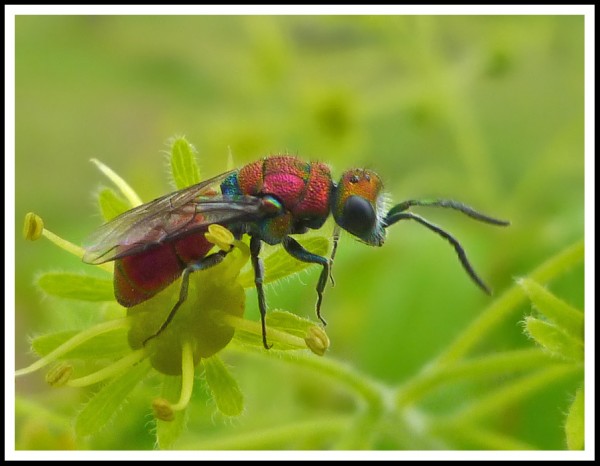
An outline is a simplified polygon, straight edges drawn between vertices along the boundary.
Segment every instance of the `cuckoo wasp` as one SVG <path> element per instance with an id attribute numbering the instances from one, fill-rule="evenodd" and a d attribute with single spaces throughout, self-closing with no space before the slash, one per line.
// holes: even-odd
<path id="1" fill-rule="evenodd" d="M 180 296 L 161 326 L 147 341 L 159 335 L 168 325 L 187 296 L 189 276 L 193 272 L 207 269 L 220 263 L 229 251 L 210 252 L 213 246 L 203 235 L 211 224 L 223 225 L 239 239 L 245 234 L 250 236 L 250 250 L 261 318 L 263 345 L 268 348 L 265 320 L 267 310 L 263 285 L 264 268 L 260 254 L 262 242 L 272 245 L 281 244 L 287 253 L 301 261 L 320 265 L 322 269 L 316 287 L 317 295 L 316 312 L 319 319 L 325 324 L 320 312 L 323 294 L 330 272 L 341 230 L 345 230 L 362 242 L 371 246 L 383 246 L 388 227 L 402 220 L 413 220 L 444 238 L 453 246 L 464 269 L 477 286 L 489 294 L 490 290 L 472 267 L 461 244 L 449 233 L 409 210 L 416 206 L 449 208 L 459 211 L 476 220 L 495 225 L 505 226 L 510 223 L 483 214 L 462 203 L 451 200 L 407 200 L 388 209 L 381 179 L 375 172 L 365 169 L 352 169 L 344 172 L 337 184 L 333 181 L 329 166 L 320 162 L 307 162 L 290 155 L 273 155 L 131 209 L 98 228 L 91 236 L 84 257 L 85 262 L 95 264 L 114 261 L 114 287 L 116 300 L 125 307 L 131 307 L 150 299 L 181 276 Z M 290 235 L 306 233 L 310 229 L 320 229 L 331 214 L 336 224 L 333 234 L 333 250 L 330 258 L 322 257 L 307 250 Z"/>

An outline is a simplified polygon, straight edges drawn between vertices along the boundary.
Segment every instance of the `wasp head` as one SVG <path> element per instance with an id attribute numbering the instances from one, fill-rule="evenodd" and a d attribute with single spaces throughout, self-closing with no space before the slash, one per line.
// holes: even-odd
<path id="1" fill-rule="evenodd" d="M 382 191 L 383 185 L 379 176 L 372 171 L 364 169 L 353 169 L 345 172 L 342 176 L 339 183 L 334 187 L 332 202 L 332 213 L 336 222 L 339 226 L 367 244 L 375 246 L 381 246 L 385 239 L 385 226 L 384 221 L 386 209 L 386 196 Z"/>

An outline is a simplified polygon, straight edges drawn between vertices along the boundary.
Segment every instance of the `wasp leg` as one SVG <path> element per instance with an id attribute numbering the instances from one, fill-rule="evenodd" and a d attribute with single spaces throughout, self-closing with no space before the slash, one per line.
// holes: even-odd
<path id="1" fill-rule="evenodd" d="M 169 313 L 166 319 L 156 333 L 144 340 L 143 345 L 145 346 L 149 340 L 155 338 L 161 334 L 171 322 L 180 306 L 184 303 L 187 298 L 189 281 L 189 277 L 192 272 L 208 269 L 216 265 L 218 265 L 233 248 L 228 251 L 224 251 L 222 250 L 207 256 L 196 262 L 189 264 L 182 272 L 181 284 L 179 298 L 177 302 Z"/>
<path id="2" fill-rule="evenodd" d="M 327 323 L 321 315 L 320 310 L 324 291 L 330 271 L 330 261 L 326 258 L 310 252 L 308 251 L 294 239 L 288 236 L 283 239 L 282 243 L 285 249 L 290 255 L 299 260 L 305 262 L 318 264 L 323 267 L 318 282 L 316 290 L 318 296 L 316 306 L 316 310 L 317 316 L 325 326 Z"/>
<path id="3" fill-rule="evenodd" d="M 261 318 L 262 333 L 263 345 L 265 349 L 269 349 L 273 346 L 267 343 L 266 332 L 266 304 L 263 286 L 264 270 L 263 262 L 259 255 L 261 248 L 261 241 L 259 237 L 251 236 L 250 245 L 251 258 L 253 267 L 255 274 L 255 286 L 257 291 L 259 307 Z"/>

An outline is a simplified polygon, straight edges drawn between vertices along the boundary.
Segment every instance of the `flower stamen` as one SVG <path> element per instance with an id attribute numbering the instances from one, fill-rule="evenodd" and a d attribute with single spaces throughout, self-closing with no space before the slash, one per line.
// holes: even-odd
<path id="1" fill-rule="evenodd" d="M 315 325 L 309 328 L 307 332 L 307 335 L 304 340 L 309 349 L 314 353 L 322 357 L 330 345 L 330 341 L 327 335 L 324 330 L 320 327 Z"/>
<path id="2" fill-rule="evenodd" d="M 55 387 L 59 387 L 63 386 L 67 384 L 74 370 L 73 366 L 69 364 L 65 363 L 59 363 L 47 373 L 45 378 L 47 383 L 51 386 Z"/>
<path id="3" fill-rule="evenodd" d="M 126 198 L 132 207 L 136 207 L 142 204 L 141 200 L 137 194 L 125 180 L 118 175 L 110 168 L 106 165 L 96 159 L 90 159 L 90 161 L 96 165 L 100 171 L 112 181 Z"/>
<path id="4" fill-rule="evenodd" d="M 192 393 L 194 381 L 194 374 L 195 368 L 194 363 L 192 345 L 190 340 L 183 342 L 182 349 L 182 369 L 181 392 L 179 401 L 175 404 L 171 405 L 171 410 L 178 411 L 185 409 L 189 403 Z"/>
<path id="5" fill-rule="evenodd" d="M 208 231 L 205 235 L 206 240 L 214 244 L 222 250 L 225 251 L 229 251 L 234 243 L 235 239 L 233 235 L 229 230 L 222 226 L 217 224 L 212 224 L 208 226 Z"/>
<path id="6" fill-rule="evenodd" d="M 324 331 L 315 325 L 316 331 L 309 329 L 306 339 L 271 327 L 267 328 L 269 340 L 301 349 L 309 349 L 316 354 L 322 356 L 329 345 L 329 341 Z M 222 312 L 215 312 L 215 318 L 219 320 L 223 323 L 237 329 L 242 330 L 257 335 L 262 336 L 262 326 L 257 322 L 248 320 Z"/>
<path id="7" fill-rule="evenodd" d="M 85 342 L 101 334 L 114 330 L 126 327 L 130 325 L 130 318 L 121 318 L 102 323 L 83 331 L 75 335 L 46 355 L 33 363 L 29 366 L 15 372 L 16 377 L 28 374 L 40 369 L 55 361 L 60 357 Z"/>
<path id="8" fill-rule="evenodd" d="M 34 241 L 38 239 L 42 234 L 44 227 L 43 220 L 36 213 L 30 212 L 26 214 L 25 218 L 23 231 L 23 235 L 26 240 Z"/>
<path id="9" fill-rule="evenodd" d="M 31 212 L 26 214 L 24 224 L 23 234 L 26 240 L 34 241 L 43 236 L 62 249 L 76 256 L 81 259 L 84 255 L 85 251 L 84 249 L 64 239 L 45 228 L 41 217 L 34 213 Z M 98 267 L 110 273 L 113 273 L 113 265 L 104 263 L 106 264 L 97 264 Z"/>
<path id="10" fill-rule="evenodd" d="M 175 414 L 173 410 L 170 402 L 164 398 L 160 397 L 154 399 L 152 403 L 153 412 L 156 419 L 167 422 L 172 422 L 175 418 Z"/>
<path id="11" fill-rule="evenodd" d="M 152 405 L 155 418 L 169 423 L 175 419 L 175 411 L 182 411 L 187 408 L 192 396 L 194 381 L 195 370 L 193 352 L 192 342 L 188 340 L 183 342 L 181 355 L 182 359 L 181 389 L 179 401 L 173 404 L 164 398 L 160 397 L 153 400 Z"/>
<path id="12" fill-rule="evenodd" d="M 91 374 L 68 381 L 65 385 L 72 387 L 85 387 L 102 381 L 117 375 L 123 371 L 139 362 L 147 356 L 147 350 L 143 349 L 136 350 L 110 365 Z"/>

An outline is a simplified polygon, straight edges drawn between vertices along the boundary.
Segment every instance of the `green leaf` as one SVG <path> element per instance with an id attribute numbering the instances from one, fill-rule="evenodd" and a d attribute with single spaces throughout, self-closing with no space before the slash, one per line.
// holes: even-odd
<path id="1" fill-rule="evenodd" d="M 200 172 L 195 158 L 196 150 L 184 137 L 174 138 L 171 144 L 171 157 L 170 161 L 173 180 L 177 189 L 182 189 L 200 182 Z"/>
<path id="2" fill-rule="evenodd" d="M 584 389 L 580 388 L 577 392 L 566 419 L 565 428 L 567 447 L 571 450 L 584 450 Z"/>
<path id="3" fill-rule="evenodd" d="M 80 344 L 60 357 L 59 359 L 74 359 L 72 358 L 85 359 L 115 358 L 119 357 L 131 351 L 127 338 L 128 329 L 124 328 L 120 328 L 107 333 L 103 333 L 94 337 L 91 339 Z M 78 331 L 63 331 L 55 333 L 43 335 L 32 339 L 31 344 L 33 350 L 40 356 L 45 356 L 80 332 Z"/>
<path id="4" fill-rule="evenodd" d="M 126 211 L 131 209 L 131 207 L 127 201 L 123 197 L 116 193 L 113 189 L 107 187 L 102 189 L 98 193 L 98 201 L 102 217 L 107 221 L 111 220 Z"/>
<path id="5" fill-rule="evenodd" d="M 43 291 L 50 295 L 62 298 L 75 299 L 85 301 L 110 301 L 114 300 L 113 284 L 111 280 L 97 278 L 91 276 L 78 274 L 57 272 L 50 272 L 40 276 L 38 280 L 38 284 Z"/>
<path id="6" fill-rule="evenodd" d="M 284 277 L 297 273 L 314 264 L 300 261 L 294 258 L 281 247 L 277 246 L 272 253 L 264 258 L 264 268 L 265 272 L 264 283 L 267 284 L 278 280 Z M 305 239 L 297 238 L 304 248 L 314 254 L 324 256 L 328 253 L 330 242 L 327 238 L 320 236 L 312 236 Z M 240 284 L 245 288 L 249 288 L 254 287 L 254 270 L 250 267 L 240 273 L 239 280 Z"/>
<path id="7" fill-rule="evenodd" d="M 527 278 L 519 280 L 519 284 L 524 290 L 537 310 L 571 336 L 583 342 L 584 336 L 584 314 L 579 310 L 569 305 L 557 297 L 535 281 Z"/>
<path id="8" fill-rule="evenodd" d="M 211 392 L 217 407 L 221 413 L 227 416 L 237 416 L 241 414 L 244 408 L 243 395 L 236 381 L 227 369 L 219 357 L 217 355 L 202 360 L 204 367 L 206 380 Z"/>
<path id="9" fill-rule="evenodd" d="M 90 399 L 76 418 L 75 425 L 76 434 L 80 437 L 92 435 L 96 433 L 110 422 L 116 412 L 123 404 L 130 393 L 135 387 L 144 377 L 150 368 L 149 362 L 145 360 L 126 371 L 103 387 Z"/>
<path id="10" fill-rule="evenodd" d="M 171 421 L 156 420 L 157 426 L 156 430 L 157 444 L 160 449 L 164 450 L 171 449 L 176 440 L 180 437 L 185 428 L 187 420 L 187 410 L 182 410 L 174 411 L 174 419 Z M 181 376 L 164 376 L 161 397 L 169 401 L 177 400 L 181 390 Z"/>
<path id="11" fill-rule="evenodd" d="M 532 317 L 525 318 L 525 328 L 528 335 L 534 339 L 539 344 L 551 353 L 572 361 L 583 362 L 584 358 L 584 346 L 582 342 L 566 333 L 562 329 L 551 323 Z"/>

